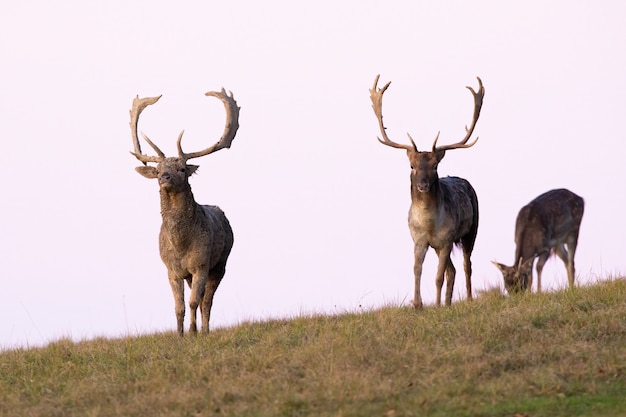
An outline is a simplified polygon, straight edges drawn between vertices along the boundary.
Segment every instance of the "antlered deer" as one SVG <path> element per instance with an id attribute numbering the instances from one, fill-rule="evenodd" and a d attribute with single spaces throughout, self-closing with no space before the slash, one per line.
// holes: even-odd
<path id="1" fill-rule="evenodd" d="M 493 262 L 503 274 L 505 286 L 509 293 L 513 293 L 532 289 L 532 268 L 534 259 L 538 257 L 536 268 L 537 272 L 537 292 L 541 293 L 541 276 L 544 265 L 551 253 L 555 253 L 565 263 L 570 288 L 574 286 L 575 274 L 574 259 L 581 222 L 584 210 L 584 201 L 581 197 L 566 189 L 555 189 L 542 194 L 521 209 L 517 217 L 515 231 L 515 238 L 516 248 L 513 266 L 507 266 L 499 263 Z"/>
<path id="2" fill-rule="evenodd" d="M 478 230 L 478 200 L 474 189 L 467 180 L 456 177 L 439 178 L 437 168 L 447 150 L 472 147 L 479 138 L 468 144 L 476 123 L 479 117 L 485 91 L 480 78 L 478 92 L 467 86 L 474 98 L 474 109 L 473 118 L 464 138 L 455 144 L 436 147 L 439 135 L 435 138 L 431 151 L 419 151 L 410 135 L 408 135 L 411 145 L 401 144 L 391 141 L 387 135 L 382 116 L 382 98 L 390 83 L 378 90 L 378 75 L 370 92 L 373 110 L 377 118 L 383 139 L 377 138 L 381 143 L 394 148 L 405 149 L 411 166 L 411 205 L 408 218 L 409 228 L 414 244 L 414 270 L 415 284 L 413 304 L 415 308 L 423 308 L 420 290 L 422 266 L 428 248 L 433 247 L 438 255 L 439 261 L 436 277 L 437 295 L 436 304 L 441 305 L 441 292 L 445 275 L 447 283 L 445 304 L 451 304 L 456 271 L 452 263 L 450 255 L 454 244 L 461 246 L 463 251 L 467 294 L 468 299 L 472 300 L 471 279 L 471 255 Z"/>
<path id="3" fill-rule="evenodd" d="M 159 180 L 162 223 L 159 238 L 160 256 L 167 269 L 168 277 L 174 297 L 178 333 L 182 336 L 185 311 L 184 298 L 184 280 L 191 289 L 189 302 L 191 314 L 190 332 L 197 333 L 196 312 L 199 305 L 201 313 L 201 328 L 203 332 L 209 332 L 209 320 L 214 294 L 224 275 L 227 261 L 233 244 L 233 231 L 223 211 L 218 206 L 200 205 L 195 201 L 188 179 L 197 170 L 198 166 L 187 164 L 189 159 L 205 156 L 221 149 L 230 147 L 238 129 L 239 108 L 232 94 L 228 95 L 222 88 L 221 92 L 207 92 L 206 95 L 215 97 L 222 101 L 225 107 L 227 118 L 224 131 L 218 142 L 203 150 L 191 153 L 184 153 L 181 146 L 183 131 L 177 139 L 178 157 L 168 157 L 145 135 L 142 135 L 158 156 L 150 156 L 142 154 L 137 132 L 138 119 L 142 111 L 148 106 L 157 102 L 161 97 L 134 99 L 130 116 L 131 133 L 135 151 L 130 153 L 145 164 L 135 169 L 144 177 Z M 148 163 L 157 163 L 156 167 L 144 166 Z"/>

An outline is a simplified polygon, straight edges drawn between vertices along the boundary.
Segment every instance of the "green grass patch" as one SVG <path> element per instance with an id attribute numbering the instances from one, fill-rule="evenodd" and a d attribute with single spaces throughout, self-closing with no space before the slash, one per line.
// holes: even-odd
<path id="1" fill-rule="evenodd" d="M 76 343 L 63 339 L 42 348 L 18 349 L 0 352 L 0 416 L 314 416 L 499 416 L 522 417 L 559 416 L 626 416 L 626 280 L 612 279 L 589 286 L 549 293 L 507 297 L 489 294 L 470 302 L 460 302 L 445 308 L 428 307 L 419 312 L 405 307 L 389 306 L 376 310 L 335 315 L 306 315 L 290 319 L 242 323 L 235 327 L 215 330 L 207 336 L 180 338 L 173 333 L 115 339 L 98 339 Z"/>

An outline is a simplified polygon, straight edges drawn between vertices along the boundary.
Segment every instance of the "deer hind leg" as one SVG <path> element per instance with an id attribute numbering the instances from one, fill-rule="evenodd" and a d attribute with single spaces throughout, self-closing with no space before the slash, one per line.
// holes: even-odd
<path id="1" fill-rule="evenodd" d="M 448 260 L 448 265 L 446 269 L 446 293 L 445 303 L 448 307 L 451 305 L 454 286 L 455 280 L 456 270 L 450 258 Z"/>
<path id="2" fill-rule="evenodd" d="M 536 268 L 537 274 L 537 293 L 541 293 L 541 277 L 543 268 L 548 258 L 549 258 L 550 253 L 549 251 L 543 253 L 539 255 L 537 262 Z M 529 287 L 528 287 L 531 291 L 532 293 L 531 283 L 532 285 L 532 276 L 531 274 L 529 281 Z"/>
<path id="3" fill-rule="evenodd" d="M 567 244 L 568 248 L 567 255 L 567 260 L 566 265 L 568 276 L 568 280 L 570 288 L 574 287 L 575 279 L 575 271 L 574 256 L 576 251 L 577 245 L 577 236 L 571 238 Z"/>
<path id="4" fill-rule="evenodd" d="M 533 260 L 523 261 L 523 258 L 520 258 L 515 266 L 517 274 L 517 278 L 523 290 L 532 293 L 533 277 L 533 268 L 534 258 L 529 258 Z M 526 269 L 523 268 L 526 262 L 530 262 Z"/>
<path id="5" fill-rule="evenodd" d="M 467 296 L 468 300 L 472 301 L 472 289 L 471 280 L 472 272 L 471 255 L 471 251 L 467 250 L 463 245 L 464 265 L 464 269 L 466 280 L 466 288 Z"/>
<path id="6" fill-rule="evenodd" d="M 555 252 L 558 257 L 562 260 L 566 268 L 567 273 L 570 287 L 574 286 L 573 285 L 573 279 L 571 279 L 570 268 L 569 252 L 572 252 L 566 250 L 564 245 L 560 244 L 555 247 Z M 572 260 L 573 262 L 573 257 Z"/>
<path id="7" fill-rule="evenodd" d="M 423 308 L 423 305 L 421 295 L 421 282 L 422 266 L 428 249 L 428 245 L 423 246 L 415 244 L 414 249 L 414 292 L 413 305 L 415 309 L 419 309 Z"/>
<path id="8" fill-rule="evenodd" d="M 555 249 L 555 254 L 563 261 L 566 267 L 567 267 L 568 261 L 568 252 L 563 244 L 562 244 L 555 246 L 554 251 Z"/>
<path id="9" fill-rule="evenodd" d="M 170 284 L 174 298 L 175 304 L 175 313 L 177 320 L 177 331 L 180 336 L 184 335 L 183 334 L 183 325 L 185 312 L 184 295 L 184 281 L 170 272 L 168 272 L 168 276 Z"/>

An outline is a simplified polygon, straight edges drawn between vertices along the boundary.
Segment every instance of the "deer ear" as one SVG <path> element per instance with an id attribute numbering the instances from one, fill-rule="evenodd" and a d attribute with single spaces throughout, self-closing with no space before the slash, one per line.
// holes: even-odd
<path id="1" fill-rule="evenodd" d="M 190 176 L 194 174 L 197 170 L 200 167 L 197 165 L 187 165 L 187 175 Z"/>
<path id="2" fill-rule="evenodd" d="M 506 270 L 506 266 L 502 264 L 495 261 L 492 261 L 493 264 L 502 272 L 504 272 Z"/>
<path id="3" fill-rule="evenodd" d="M 157 171 L 155 167 L 149 166 L 140 166 L 135 168 L 136 171 L 143 176 L 147 178 L 152 179 L 157 178 Z"/>
<path id="4" fill-rule="evenodd" d="M 440 162 L 443 158 L 445 155 L 445 150 L 436 150 L 435 153 L 435 157 L 436 155 L 437 162 Z"/>

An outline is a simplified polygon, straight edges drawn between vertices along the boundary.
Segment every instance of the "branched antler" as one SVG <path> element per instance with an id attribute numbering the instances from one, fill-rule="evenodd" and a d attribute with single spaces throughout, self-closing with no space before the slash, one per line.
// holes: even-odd
<path id="1" fill-rule="evenodd" d="M 186 160 L 193 158 L 201 157 L 212 153 L 224 148 L 230 148 L 232 142 L 239 127 L 238 119 L 240 107 L 238 107 L 232 92 L 228 96 L 223 87 L 220 92 L 211 91 L 204 94 L 207 96 L 212 96 L 218 98 L 223 102 L 226 112 L 226 121 L 224 131 L 220 139 L 213 145 L 201 151 L 190 153 L 184 153 L 181 146 L 182 132 L 179 137 L 177 143 L 178 152 L 180 157 Z"/>
<path id="2" fill-rule="evenodd" d="M 161 98 L 161 96 L 153 97 L 139 98 L 137 95 L 133 100 L 132 107 L 130 111 L 130 119 L 131 134 L 134 146 L 134 152 L 130 152 L 145 165 L 148 162 L 160 162 L 165 156 L 161 150 L 153 143 L 150 140 L 147 136 L 142 133 L 143 137 L 150 146 L 157 152 L 158 156 L 150 156 L 142 154 L 139 139 L 137 133 L 138 120 L 141 113 L 146 107 L 155 103 Z"/>
<path id="3" fill-rule="evenodd" d="M 439 137 L 439 133 L 433 142 L 432 152 L 450 150 L 460 148 L 468 148 L 474 145 L 478 141 L 478 136 L 475 140 L 468 144 L 467 143 L 473 132 L 477 121 L 480 115 L 485 90 L 480 77 L 476 77 L 479 83 L 478 91 L 475 91 L 472 87 L 468 86 L 466 87 L 472 94 L 474 98 L 474 109 L 473 118 L 470 127 L 465 126 L 466 134 L 462 140 L 454 144 L 441 146 L 442 147 L 436 147 L 437 141 Z"/>
<path id="4" fill-rule="evenodd" d="M 417 151 L 417 148 L 413 140 L 409 134 L 408 136 L 411 142 L 412 146 L 404 144 L 399 144 L 393 141 L 391 141 L 387 135 L 383 122 L 382 107 L 382 101 L 383 95 L 391 83 L 389 82 L 379 89 L 377 85 L 380 75 L 376 75 L 373 86 L 370 90 L 370 96 L 372 103 L 372 107 L 378 120 L 380 129 L 383 139 L 377 137 L 378 141 L 388 146 L 396 148 Z"/>
<path id="5" fill-rule="evenodd" d="M 380 129 L 383 139 L 377 138 L 383 144 L 396 148 L 417 151 L 417 148 L 410 134 L 407 134 L 412 146 L 397 143 L 389 139 L 386 133 L 386 129 L 383 124 L 382 105 L 382 101 L 383 95 L 389 86 L 391 82 L 389 82 L 380 89 L 377 86 L 380 75 L 376 75 L 373 87 L 370 90 L 370 96 L 372 103 L 372 107 L 378 120 Z M 474 98 L 474 112 L 472 121 L 469 128 L 466 125 L 466 135 L 462 140 L 454 144 L 437 147 L 436 145 L 439 138 L 439 132 L 436 136 L 432 148 L 432 152 L 442 151 L 460 148 L 467 148 L 472 146 L 477 142 L 478 137 L 470 143 L 467 143 L 473 132 L 477 121 L 479 117 L 485 91 L 480 77 L 477 77 L 479 84 L 478 92 L 471 87 L 467 86 Z"/>
<path id="6" fill-rule="evenodd" d="M 231 91 L 229 96 L 223 88 L 220 92 L 211 91 L 204 94 L 207 96 L 212 96 L 221 100 L 224 104 L 227 118 L 223 134 L 219 140 L 211 146 L 201 151 L 189 153 L 183 152 L 181 144 L 182 138 L 184 131 L 181 131 L 177 140 L 177 145 L 179 157 L 185 160 L 204 156 L 217 151 L 223 148 L 229 148 L 234 138 L 239 127 L 238 119 L 240 107 L 238 107 Z M 141 148 L 137 133 L 137 127 L 140 114 L 146 107 L 155 103 L 161 98 L 161 96 L 155 97 L 140 98 L 137 96 L 133 101 L 132 108 L 130 112 L 131 119 L 130 123 L 131 129 L 131 134 L 134 146 L 134 152 L 131 152 L 136 158 L 145 164 L 149 162 L 160 163 L 166 156 L 146 135 L 142 133 L 142 137 L 153 149 L 157 154 L 157 156 L 152 156 L 146 155 L 141 152 Z"/>

